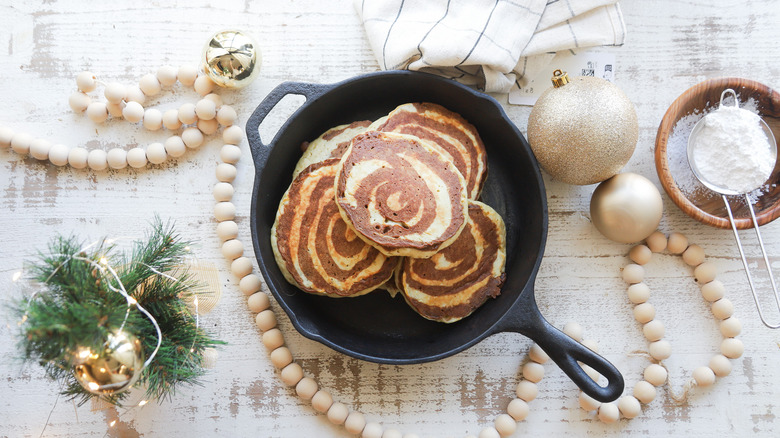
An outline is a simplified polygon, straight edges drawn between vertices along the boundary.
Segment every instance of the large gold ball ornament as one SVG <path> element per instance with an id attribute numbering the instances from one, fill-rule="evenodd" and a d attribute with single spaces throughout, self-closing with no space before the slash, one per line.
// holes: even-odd
<path id="1" fill-rule="evenodd" d="M 136 337 L 124 331 L 118 331 L 109 335 L 101 351 L 94 351 L 88 348 L 83 348 L 76 352 L 74 362 L 74 374 L 78 382 L 89 392 L 98 395 L 109 395 L 121 393 L 132 387 L 139 378 L 141 374 L 145 357 L 141 343 Z"/>
<path id="2" fill-rule="evenodd" d="M 575 77 L 570 80 L 566 74 L 556 69 L 553 79 L 554 86 L 543 93 L 532 109 L 528 123 L 528 141 L 541 167 L 554 178 L 569 184 L 586 185 L 603 181 L 619 172 L 633 154 L 638 138 L 638 125 L 637 116 L 633 105 L 623 91 L 608 81 L 593 77 Z"/>
<path id="3" fill-rule="evenodd" d="M 261 52 L 253 38 L 243 32 L 234 30 L 226 30 L 215 33 L 203 49 L 202 67 L 211 80 L 218 85 L 227 88 L 243 88 L 251 83 L 259 73 L 262 60 Z"/>
<path id="4" fill-rule="evenodd" d="M 612 177 L 598 185 L 591 198 L 590 211 L 591 219 L 596 228 L 606 237 L 614 241 L 622 243 L 633 243 L 643 240 L 656 230 L 660 222 L 663 211 L 663 202 L 659 191 L 651 181 L 640 175 L 632 173 L 623 173 Z"/>

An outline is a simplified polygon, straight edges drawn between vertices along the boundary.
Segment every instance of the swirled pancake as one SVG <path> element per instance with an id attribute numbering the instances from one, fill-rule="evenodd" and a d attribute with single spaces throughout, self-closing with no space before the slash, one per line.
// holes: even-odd
<path id="1" fill-rule="evenodd" d="M 488 206 L 476 201 L 469 201 L 469 220 L 467 226 L 454 243 L 428 259 L 407 258 L 402 261 L 397 273 L 396 283 L 400 288 L 405 300 L 414 310 L 427 319 L 449 323 L 459 320 L 469 315 L 489 298 L 498 296 L 505 277 L 505 254 L 506 250 L 505 227 L 501 216 Z"/>
<path id="2" fill-rule="evenodd" d="M 325 132 L 316 139 L 305 145 L 305 151 L 296 165 L 293 175 L 293 180 L 304 169 L 312 164 L 323 161 L 329 158 L 340 158 L 347 149 L 352 138 L 356 135 L 364 132 L 371 123 L 369 120 L 363 120 L 344 125 L 340 125 L 330 129 Z"/>
<path id="3" fill-rule="evenodd" d="M 366 132 L 355 137 L 341 160 L 341 168 L 336 178 L 336 202 L 344 220 L 353 227 L 361 238 L 389 256 L 429 257 L 454 242 L 466 224 L 468 205 L 465 182 L 461 174 L 437 147 L 424 140 L 404 134 L 379 132 Z"/>
<path id="4" fill-rule="evenodd" d="M 372 291 L 387 281 L 393 274 L 400 259 L 386 256 L 371 246 L 364 243 L 342 219 L 335 201 L 334 179 L 340 166 L 340 159 L 328 159 L 305 168 L 293 181 L 281 201 L 271 233 L 271 243 L 277 263 L 288 281 L 307 292 L 335 297 L 358 296 Z"/>
<path id="5" fill-rule="evenodd" d="M 374 122 L 368 129 L 386 132 L 394 132 L 412 135 L 424 140 L 430 141 L 438 145 L 461 173 L 466 181 L 467 187 L 467 196 L 471 199 L 478 199 L 487 175 L 487 157 L 485 147 L 475 127 L 458 114 L 436 104 L 430 103 L 407 103 L 396 108 L 387 116 Z"/>

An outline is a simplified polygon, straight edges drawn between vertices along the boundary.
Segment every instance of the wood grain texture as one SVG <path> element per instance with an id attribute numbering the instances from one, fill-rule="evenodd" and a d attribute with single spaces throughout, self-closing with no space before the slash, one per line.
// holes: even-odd
<path id="1" fill-rule="evenodd" d="M 219 252 L 211 194 L 220 141 L 213 137 L 204 146 L 169 164 L 141 170 L 95 173 L 41 164 L 3 149 L 0 157 L 0 288 L 3 302 L 21 290 L 9 280 L 57 231 L 96 239 L 104 235 L 140 236 L 155 214 L 175 220 L 184 237 L 195 240 L 198 260 L 218 266 L 223 290 L 221 303 L 203 322 L 229 344 L 221 350 L 217 364 L 200 386 L 180 389 L 171 400 L 126 412 L 78 407 L 56 395 L 58 389 L 35 364 L 20 365 L 14 339 L 16 325 L 3 313 L 0 334 L 0 437 L 39 436 L 46 425 L 44 437 L 104 436 L 112 419 L 119 421 L 107 436 L 222 436 L 305 437 L 348 436 L 344 429 L 332 425 L 279 381 L 234 277 Z M 105 80 L 132 83 L 165 64 L 197 63 L 202 45 L 213 31 L 230 27 L 248 30 L 258 39 L 265 58 L 260 78 L 248 90 L 221 93 L 244 119 L 273 87 L 286 80 L 328 83 L 379 69 L 351 0 L 147 1 L 82 2 L 77 0 L 30 2 L 0 1 L 0 124 L 53 140 L 91 148 L 130 147 L 160 140 L 160 136 L 122 122 L 97 125 L 71 112 L 67 104 L 77 73 L 87 68 Z M 698 388 L 685 404 L 671 397 L 716 350 L 721 338 L 688 268 L 675 256 L 657 256 L 647 270 L 647 283 L 675 354 L 667 361 L 671 382 L 637 419 L 605 425 L 577 406 L 578 391 L 560 370 L 549 364 L 527 421 L 520 422 L 515 436 L 624 436 L 776 436 L 780 411 L 780 332 L 765 329 L 758 320 L 731 232 L 702 225 L 684 214 L 665 195 L 661 230 L 682 232 L 702 247 L 717 267 L 743 325 L 744 357 L 733 362 L 733 373 L 709 388 Z M 775 36 L 780 10 L 775 1 L 622 1 L 628 32 L 627 44 L 612 50 L 617 58 L 616 82 L 635 104 L 641 130 L 636 152 L 625 168 L 658 183 L 653 158 L 655 135 L 666 109 L 684 90 L 705 79 L 724 76 L 749 78 L 770 86 L 778 86 L 780 49 Z M 435 363 L 404 366 L 379 365 L 348 358 L 297 334 L 284 314 L 278 314 L 281 329 L 308 376 L 314 376 L 334 397 L 386 426 L 427 436 L 478 435 L 511 401 L 530 340 L 511 333 L 494 335 L 465 352 Z M 556 326 L 577 320 L 633 386 L 648 363 L 645 344 L 618 275 L 630 247 L 603 239 L 590 222 L 588 208 L 593 186 L 575 187 L 546 178 L 550 217 L 547 247 L 535 288 L 541 312 Z M 248 219 L 253 171 L 245 143 L 234 195 L 242 241 L 250 242 Z M 780 264 L 780 224 L 776 221 L 761 227 L 774 267 Z M 298 104 L 289 98 L 272 114 L 261 132 L 268 139 Z M 197 99 L 193 91 L 180 91 L 160 97 L 158 108 L 167 109 Z M 497 96 L 522 132 L 531 108 L 506 105 L 506 96 Z M 751 265 L 760 268 L 760 256 L 751 231 L 743 232 Z M 768 291 L 768 279 L 756 279 L 761 291 Z"/>

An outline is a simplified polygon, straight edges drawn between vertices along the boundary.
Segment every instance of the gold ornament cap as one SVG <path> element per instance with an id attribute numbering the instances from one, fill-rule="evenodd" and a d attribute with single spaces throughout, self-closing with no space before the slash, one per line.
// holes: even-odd
<path id="1" fill-rule="evenodd" d="M 254 39 L 247 34 L 237 30 L 224 30 L 214 34 L 204 48 L 202 58 L 202 68 L 212 81 L 219 86 L 229 88 L 242 88 L 250 84 L 258 75 L 262 61 L 261 52 Z"/>
<path id="2" fill-rule="evenodd" d="M 558 88 L 570 82 L 567 72 L 563 72 L 560 68 L 553 71 L 553 77 L 551 78 L 554 88 Z"/>

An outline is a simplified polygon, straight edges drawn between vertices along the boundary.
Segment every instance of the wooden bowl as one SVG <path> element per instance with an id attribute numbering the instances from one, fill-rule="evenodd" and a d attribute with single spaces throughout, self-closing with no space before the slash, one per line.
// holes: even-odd
<path id="1" fill-rule="evenodd" d="M 695 123 L 710 111 L 719 107 L 721 92 L 729 87 L 736 92 L 740 107 L 756 112 L 766 121 L 776 138 L 780 140 L 780 94 L 770 87 L 751 80 L 739 78 L 718 78 L 704 81 L 687 90 L 673 102 L 663 117 L 657 133 L 655 148 L 655 159 L 656 169 L 663 188 L 675 204 L 685 213 L 704 224 L 720 228 L 731 228 L 725 206 L 721 195 L 707 188 L 696 179 L 688 163 L 687 153 L 687 142 L 689 134 Z M 777 164 L 766 184 L 750 193 L 759 226 L 768 223 L 780 216 L 780 164 Z M 738 230 L 752 228 L 753 224 L 744 196 L 728 196 Z"/>

